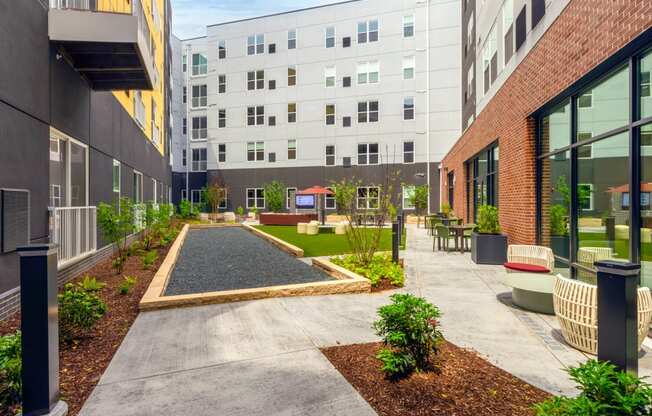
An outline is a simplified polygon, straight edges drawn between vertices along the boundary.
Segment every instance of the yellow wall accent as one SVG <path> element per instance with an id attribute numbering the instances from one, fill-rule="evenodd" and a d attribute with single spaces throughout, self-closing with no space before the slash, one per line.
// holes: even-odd
<path id="1" fill-rule="evenodd" d="M 166 51 L 165 38 L 165 0 L 98 0 L 98 9 L 107 12 L 132 13 L 132 2 L 141 2 L 144 13 L 151 36 L 151 44 L 154 49 L 154 68 L 158 75 L 153 90 L 140 92 L 144 106 L 144 122 L 141 126 L 145 135 L 149 138 L 162 155 L 165 153 L 165 142 L 163 138 L 165 129 L 165 82 L 167 75 L 165 68 L 165 55 Z M 115 91 L 113 94 L 130 116 L 135 120 L 136 97 L 139 95 L 134 91 Z M 155 114 L 151 114 L 153 105 L 157 106 Z M 158 130 L 158 134 L 154 135 L 154 124 Z M 152 124 L 152 115 L 154 119 Z M 158 18 L 154 17 L 154 13 Z"/>

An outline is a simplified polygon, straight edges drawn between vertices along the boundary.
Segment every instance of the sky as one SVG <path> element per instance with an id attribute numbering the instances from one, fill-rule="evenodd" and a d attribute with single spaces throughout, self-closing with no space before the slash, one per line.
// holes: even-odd
<path id="1" fill-rule="evenodd" d="M 178 38 L 185 39 L 205 35 L 207 25 L 270 14 L 337 2 L 339 0 L 172 0 L 173 12 L 173 32 Z"/>

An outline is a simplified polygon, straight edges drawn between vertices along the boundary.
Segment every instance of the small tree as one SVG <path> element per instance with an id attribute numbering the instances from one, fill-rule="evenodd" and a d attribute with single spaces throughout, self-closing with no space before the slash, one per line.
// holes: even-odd
<path id="1" fill-rule="evenodd" d="M 227 195 L 227 188 L 220 180 L 216 179 L 211 182 L 211 183 L 206 189 L 206 201 L 208 205 L 209 209 L 212 214 L 217 214 L 219 211 L 221 205 L 226 201 Z"/>
<path id="2" fill-rule="evenodd" d="M 482 205 L 478 208 L 477 223 L 477 229 L 480 234 L 499 234 L 501 230 L 499 222 L 499 215 L 498 210 L 496 207 L 489 205 Z"/>
<path id="3" fill-rule="evenodd" d="M 285 185 L 278 181 L 274 181 L 266 185 L 264 190 L 265 194 L 265 198 L 267 209 L 272 212 L 276 213 L 282 211 L 285 204 Z"/>
<path id="4" fill-rule="evenodd" d="M 146 250 L 150 250 L 152 246 L 154 240 L 156 223 L 158 220 L 158 211 L 152 202 L 148 202 L 145 207 L 144 226 L 142 237 L 143 246 Z"/>
<path id="5" fill-rule="evenodd" d="M 114 265 L 118 274 L 122 272 L 124 262 L 127 255 L 127 240 L 128 236 L 135 232 L 133 205 L 132 201 L 128 198 L 124 197 L 119 200 L 118 209 L 113 205 L 100 203 L 98 207 L 97 220 L 105 239 L 116 246 L 118 255 Z"/>
<path id="6" fill-rule="evenodd" d="M 409 202 L 414 206 L 415 212 L 417 216 L 417 227 L 420 223 L 420 217 L 426 215 L 428 206 L 429 191 L 427 185 L 421 185 L 415 187 L 413 192 L 409 198 Z"/>

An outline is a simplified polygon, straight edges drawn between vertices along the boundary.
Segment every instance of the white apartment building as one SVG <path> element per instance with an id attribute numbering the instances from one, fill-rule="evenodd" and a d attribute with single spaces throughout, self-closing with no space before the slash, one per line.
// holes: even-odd
<path id="1" fill-rule="evenodd" d="M 176 92 L 184 95 L 185 134 L 175 134 L 173 146 L 174 153 L 175 201 L 186 196 L 186 186 L 194 203 L 199 201 L 201 185 L 219 179 L 229 188 L 227 210 L 264 208 L 264 185 L 278 179 L 288 187 L 288 200 L 293 191 L 315 185 L 327 186 L 343 177 L 356 178 L 366 186 L 381 184 L 389 172 L 399 172 L 398 188 L 407 196 L 412 186 L 429 183 L 431 191 L 431 211 L 439 206 L 439 162 L 461 134 L 461 50 L 461 1 L 429 0 L 356 0 L 256 18 L 208 26 L 207 36 L 181 41 L 183 78 L 188 87 Z M 407 198 L 402 198 L 399 207 L 410 209 Z M 185 181 L 186 171 L 190 172 L 188 186 Z"/>

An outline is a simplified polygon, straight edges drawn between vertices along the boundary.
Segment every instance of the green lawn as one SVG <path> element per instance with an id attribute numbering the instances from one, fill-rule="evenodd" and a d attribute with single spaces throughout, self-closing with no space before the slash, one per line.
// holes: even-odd
<path id="1" fill-rule="evenodd" d="M 336 235 L 332 230 L 321 230 L 319 235 L 299 235 L 296 230 L 296 226 L 268 226 L 260 225 L 254 227 L 260 230 L 283 240 L 304 250 L 304 257 L 328 256 L 352 253 L 345 235 Z M 380 251 L 391 251 L 391 229 L 383 229 L 381 237 Z M 403 247 L 405 243 L 405 232 L 403 235 Z M 368 232 L 372 232 L 371 228 Z"/>
<path id="2" fill-rule="evenodd" d="M 580 233 L 579 237 L 580 241 L 580 247 L 609 247 L 610 245 L 604 233 Z M 611 246 L 614 250 L 617 258 L 628 259 L 629 257 L 629 240 L 616 240 Z M 644 261 L 652 261 L 652 243 L 641 243 L 641 259 Z"/>

